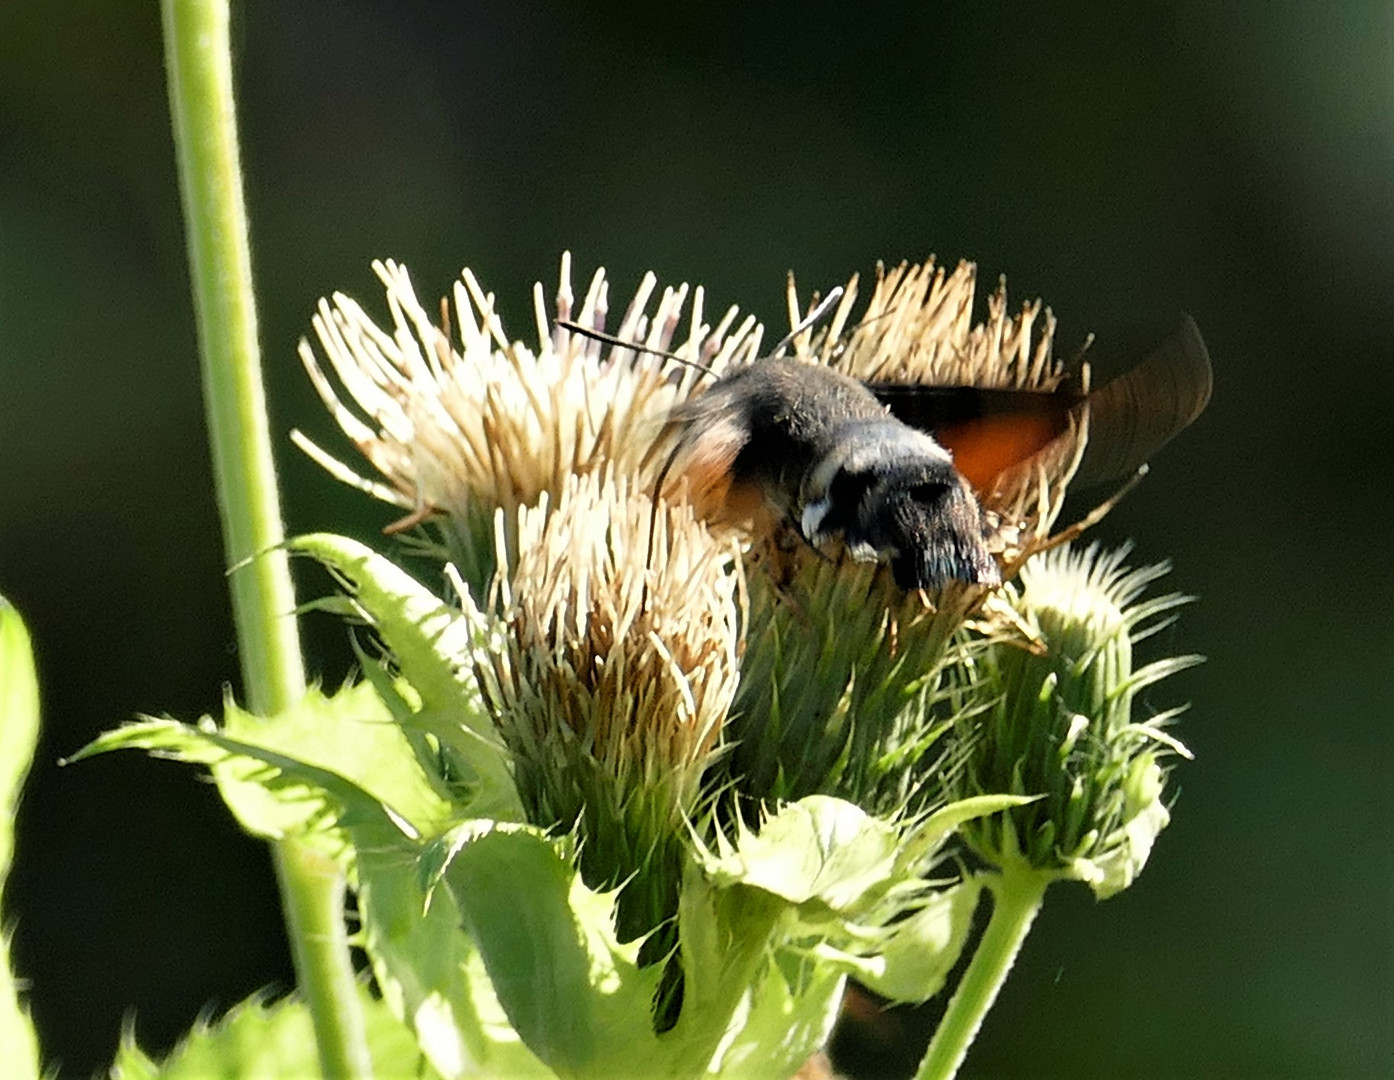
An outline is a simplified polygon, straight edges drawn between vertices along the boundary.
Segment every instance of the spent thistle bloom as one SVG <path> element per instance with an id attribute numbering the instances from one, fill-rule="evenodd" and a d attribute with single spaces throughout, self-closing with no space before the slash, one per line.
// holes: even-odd
<path id="1" fill-rule="evenodd" d="M 722 750 L 721 732 L 735 696 L 742 640 L 739 617 L 740 565 L 733 541 L 716 542 L 686 505 L 664 504 L 655 516 L 651 500 L 632 489 L 630 479 L 602 473 L 569 477 L 554 509 L 543 499 L 517 512 L 516 551 L 507 551 L 500 527 L 500 570 L 487 617 L 476 611 L 475 618 L 494 626 L 489 648 L 478 651 L 475 668 L 487 704 L 512 758 L 517 786 L 528 820 L 549 830 L 576 830 L 581 839 L 580 870 L 590 888 L 619 889 L 616 930 L 622 943 L 649 935 L 640 959 L 664 960 L 677 941 L 673 929 L 690 823 L 702 816 L 703 777 Z"/>
<path id="2" fill-rule="evenodd" d="M 300 357 L 329 411 L 383 480 L 363 479 L 300 435 L 297 441 L 336 474 L 408 512 L 402 526 L 430 519 L 443 526 L 445 552 L 479 596 L 494 570 L 483 554 L 492 551 L 493 511 L 502 507 L 510 531 L 520 507 L 536 505 L 544 493 L 556 501 L 570 476 L 598 473 L 630 477 L 639 490 L 651 485 L 661 464 L 659 436 L 669 411 L 690 391 L 693 369 L 667 370 L 639 350 L 607 347 L 550 323 L 540 284 L 533 291 L 538 344 L 535 349 L 506 335 L 491 295 L 466 268 L 452 295 L 457 338 L 452 340 L 447 303 L 435 317 L 417 299 L 405 266 L 386 260 L 373 265 L 386 288 L 393 327 L 383 331 L 356 301 L 342 294 L 321 303 L 312 324 L 339 386 L 329 377 L 308 341 L 301 341 Z M 665 288 L 651 317 L 646 311 L 657 283 L 651 273 L 644 278 L 620 321 L 620 335 L 652 349 L 675 351 L 714 370 L 753 358 L 759 347 L 760 327 L 749 317 L 736 326 L 737 310 L 731 307 L 714 329 L 703 323 L 703 290 Z M 603 327 L 610 301 L 604 270 L 596 272 L 578 309 L 574 303 L 569 256 L 564 255 L 555 302 L 556 319 Z M 689 295 L 691 304 L 685 337 L 678 334 Z"/>

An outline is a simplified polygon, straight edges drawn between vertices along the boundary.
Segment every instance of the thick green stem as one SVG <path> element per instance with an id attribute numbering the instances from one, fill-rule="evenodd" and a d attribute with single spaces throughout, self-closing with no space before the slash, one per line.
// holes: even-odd
<path id="1" fill-rule="evenodd" d="M 916 1076 L 916 1080 L 950 1080 L 955 1076 L 1014 963 L 1043 901 L 1045 890 L 1054 877 L 1023 865 L 986 877 L 986 883 L 993 897 L 993 909 L 988 925 L 937 1029 Z"/>
<path id="2" fill-rule="evenodd" d="M 304 695 L 305 678 L 294 612 L 294 595 L 285 553 L 274 549 L 284 538 L 262 381 L 233 99 L 227 0 L 162 0 L 167 70 L 201 358 L 205 402 L 230 583 L 245 688 L 250 708 L 264 715 L 277 714 Z M 300 991 L 313 1014 L 323 1075 L 330 1077 L 370 1077 L 371 1067 L 351 964 L 342 909 L 344 884 L 340 873 L 296 841 L 283 841 L 275 847 L 275 860 Z"/>

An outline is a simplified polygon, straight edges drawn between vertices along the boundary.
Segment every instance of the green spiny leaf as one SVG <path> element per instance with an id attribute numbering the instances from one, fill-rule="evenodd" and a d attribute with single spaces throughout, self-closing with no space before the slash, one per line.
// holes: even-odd
<path id="1" fill-rule="evenodd" d="M 320 1069 L 311 1015 L 302 1001 L 292 997 L 272 1004 L 257 996 L 234 1007 L 216 1023 L 200 1022 L 164 1060 L 155 1062 L 140 1049 L 130 1028 L 124 1032 L 110 1075 L 115 1080 L 240 1080 L 253 1076 L 259 1080 L 298 1080 L 318 1074 Z M 438 1074 L 423 1060 L 409 1033 L 381 1002 L 361 988 L 359 992 L 375 1074 L 381 1080 L 394 1077 L 404 1080 L 437 1080 Z"/>
<path id="2" fill-rule="evenodd" d="M 327 534 L 313 534 L 290 541 L 290 549 L 311 555 L 337 575 L 363 615 L 377 631 L 419 699 L 419 707 L 397 719 L 429 733 L 450 751 L 459 771 L 468 773 L 473 781 L 470 815 L 521 821 L 523 816 L 504 748 L 483 705 L 473 673 L 473 657 L 484 631 L 480 620 L 446 604 L 394 563 L 354 540 Z"/>

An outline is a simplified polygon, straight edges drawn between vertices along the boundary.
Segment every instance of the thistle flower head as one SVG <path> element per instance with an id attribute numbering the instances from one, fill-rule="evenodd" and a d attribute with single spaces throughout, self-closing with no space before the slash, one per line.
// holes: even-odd
<path id="1" fill-rule="evenodd" d="M 699 773 L 714 750 L 735 691 L 740 644 L 740 569 L 734 544 L 715 541 L 687 507 L 653 503 L 625 477 L 571 476 L 553 508 L 547 502 L 517 510 L 516 550 L 508 550 L 501 532 L 494 613 L 503 629 L 502 649 L 487 655 L 491 704 L 504 734 L 527 769 L 547 770 L 555 757 L 579 752 L 608 769 L 611 791 L 654 781 L 672 785 L 690 806 Z M 575 814 L 545 809 L 556 793 L 544 778 L 533 790 L 536 824 L 568 824 Z"/>
<path id="2" fill-rule="evenodd" d="M 447 549 L 476 589 L 486 582 L 493 568 L 473 561 L 490 543 L 494 509 L 502 508 L 511 529 L 519 507 L 536 505 L 545 493 L 555 501 L 572 475 L 592 475 L 606 469 L 643 487 L 651 484 L 661 464 L 658 436 L 670 411 L 689 391 L 694 371 L 668 364 L 648 351 L 608 347 L 550 323 L 540 283 L 534 290 L 537 348 L 507 337 L 493 297 L 467 268 L 453 291 L 453 336 L 450 304 L 434 315 L 418 301 L 405 267 L 388 261 L 373 264 L 387 291 L 392 329 L 381 329 L 356 301 L 340 293 L 321 303 L 312 325 L 338 383 L 331 379 L 307 340 L 300 344 L 301 359 L 328 409 L 383 480 L 362 479 L 301 436 L 299 443 L 335 473 L 408 512 L 407 524 L 435 515 L 447 525 Z M 703 322 L 703 291 L 684 285 L 664 290 L 652 315 L 648 314 L 657 279 L 647 274 L 622 317 L 617 334 L 653 349 L 672 350 L 715 370 L 756 355 L 761 331 L 752 318 L 737 324 L 733 307 L 713 329 Z M 596 272 L 578 309 L 574 302 L 569 256 L 564 256 L 555 301 L 556 318 L 603 329 L 609 305 L 609 287 L 603 269 Z M 690 294 L 685 335 L 680 331 Z"/>
<path id="3" fill-rule="evenodd" d="M 955 780 L 962 793 L 999 792 L 1040 797 L 1037 801 L 971 825 L 965 833 L 971 847 L 997 866 L 1022 865 L 1085 881 L 1101 898 L 1127 887 L 1145 863 L 1155 837 L 1170 819 L 1163 797 L 1168 757 L 1191 755 L 1164 729 L 1179 709 L 1140 722 L 1132 717 L 1137 692 L 1199 661 L 1195 656 L 1172 657 L 1134 668 L 1133 644 L 1171 622 L 1170 613 L 1187 599 L 1176 594 L 1141 600 L 1145 587 L 1166 572 L 1165 565 L 1130 569 L 1123 565 L 1127 549 L 1104 554 L 1093 545 L 1081 552 L 1062 548 L 1033 558 L 1022 571 L 1020 588 L 1010 590 L 1009 599 L 1038 644 L 1033 651 L 1013 642 L 995 642 L 959 668 L 964 693 L 956 700 L 958 724 L 969 747 L 963 768 Z"/>
<path id="4" fill-rule="evenodd" d="M 597 887 L 612 887 L 633 878 L 621 898 L 621 914 L 632 914 L 631 925 L 620 927 L 627 939 L 648 932 L 675 911 L 678 853 L 690 820 L 698 815 L 702 776 L 722 749 L 721 733 L 736 691 L 741 640 L 741 574 L 736 547 L 715 540 L 686 506 L 655 505 L 626 478 L 602 474 L 569 477 L 558 500 L 517 510 L 516 547 L 509 547 L 500 522 L 499 571 L 488 620 L 495 627 L 490 647 L 475 662 L 485 698 L 515 764 L 516 783 L 530 821 L 549 829 L 579 828 L 583 875 Z"/>

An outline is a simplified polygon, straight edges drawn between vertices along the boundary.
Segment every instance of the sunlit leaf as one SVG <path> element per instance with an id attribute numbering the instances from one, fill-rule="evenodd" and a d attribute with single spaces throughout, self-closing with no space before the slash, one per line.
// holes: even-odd
<path id="1" fill-rule="evenodd" d="M 292 540 L 290 548 L 313 556 L 335 574 L 356 605 L 357 611 L 378 633 L 418 700 L 412 701 L 387 693 L 382 695 L 403 726 L 430 734 L 452 753 L 452 766 L 472 779 L 469 814 L 503 820 L 522 820 L 522 813 L 503 746 L 484 707 L 473 676 L 473 652 L 483 631 L 459 610 L 444 603 L 398 566 L 355 540 L 327 534 L 314 534 Z"/>
<path id="2" fill-rule="evenodd" d="M 255 997 L 234 1007 L 216 1023 L 199 1022 L 166 1058 L 156 1062 L 140 1049 L 131 1030 L 125 1031 L 110 1073 L 114 1080 L 299 1080 L 321 1075 L 310 1010 L 296 997 L 273 1003 Z M 369 1047 L 377 1080 L 437 1080 L 438 1076 L 423 1059 L 410 1033 L 381 1002 L 360 987 L 359 995 Z"/>

